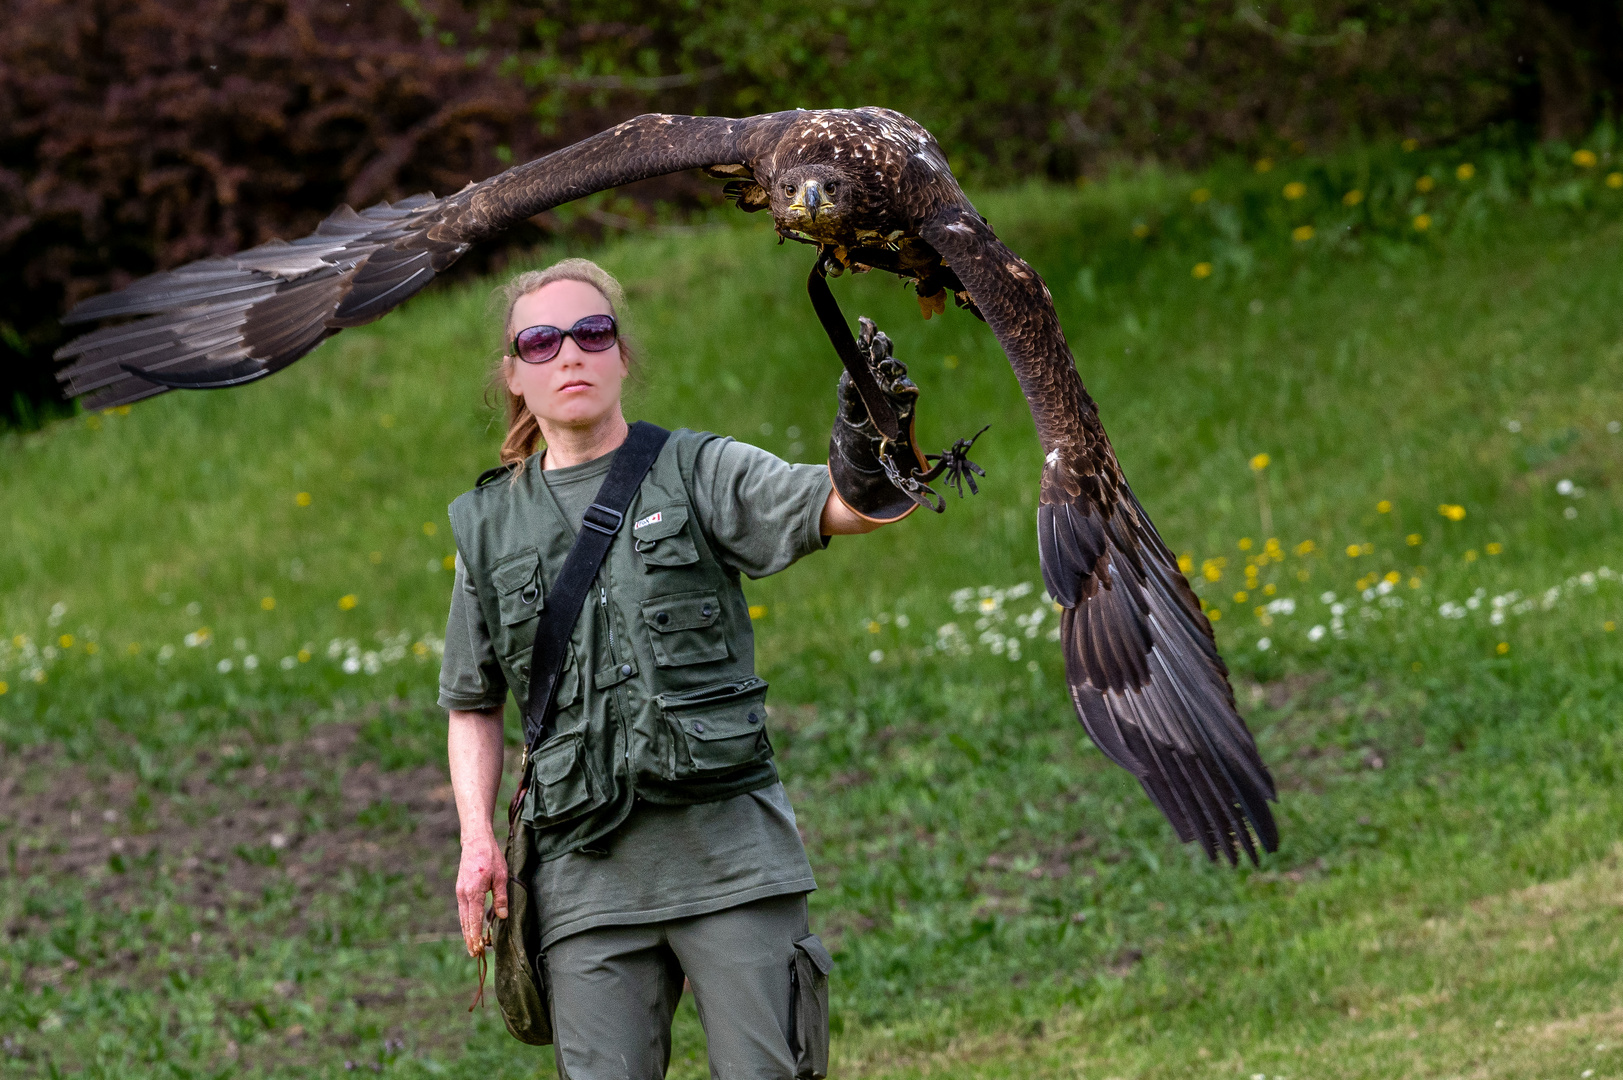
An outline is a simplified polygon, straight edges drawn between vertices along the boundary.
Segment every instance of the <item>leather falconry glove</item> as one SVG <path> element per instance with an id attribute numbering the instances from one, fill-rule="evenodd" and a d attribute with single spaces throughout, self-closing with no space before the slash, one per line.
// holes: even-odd
<path id="1" fill-rule="evenodd" d="M 959 441 L 941 455 L 925 455 L 919 450 L 914 429 L 919 388 L 908 378 L 906 365 L 892 356 L 892 343 L 870 318 L 861 317 L 857 349 L 896 418 L 900 438 L 888 440 L 876 425 L 850 372 L 842 372 L 838 384 L 838 406 L 830 441 L 829 465 L 835 489 L 849 508 L 867 519 L 886 523 L 900 520 L 921 504 L 941 513 L 945 502 L 927 483 L 944 474 L 962 497 L 965 481 L 973 493 L 979 493 L 973 476 L 985 476 L 984 470 L 969 460 L 966 454 L 979 434 Z"/>

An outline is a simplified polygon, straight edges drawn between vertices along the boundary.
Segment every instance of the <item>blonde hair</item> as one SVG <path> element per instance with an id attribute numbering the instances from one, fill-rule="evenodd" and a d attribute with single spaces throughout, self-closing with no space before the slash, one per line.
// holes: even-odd
<path id="1" fill-rule="evenodd" d="M 591 285 L 606 299 L 619 327 L 618 343 L 621 357 L 630 370 L 635 371 L 634 351 L 627 339 L 620 314 L 625 302 L 624 289 L 615 277 L 593 262 L 583 258 L 569 258 L 542 269 L 520 273 L 501 286 L 494 294 L 504 299 L 502 357 L 492 373 L 491 387 L 504 401 L 508 428 L 499 453 L 502 465 L 520 464 L 536 451 L 541 441 L 540 425 L 522 397 L 509 390 L 508 382 L 518 358 L 506 354 L 514 332 L 511 322 L 514 308 L 521 298 L 553 282 L 567 280 Z"/>

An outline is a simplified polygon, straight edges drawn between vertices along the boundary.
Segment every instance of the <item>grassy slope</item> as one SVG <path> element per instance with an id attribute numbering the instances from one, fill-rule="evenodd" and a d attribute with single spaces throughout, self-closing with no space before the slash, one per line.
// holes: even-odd
<path id="1" fill-rule="evenodd" d="M 1200 582 L 1264 751 L 1281 781 L 1284 848 L 1260 873 L 1209 867 L 1177 847 L 1134 785 L 1091 751 L 1070 717 L 1053 645 L 1014 618 L 1043 609 L 1034 594 L 949 595 L 960 588 L 1036 582 L 1031 480 L 1039 463 L 1019 394 L 984 327 L 955 313 L 922 324 L 909 295 L 876 278 L 840 286 L 849 314 L 872 313 L 896 339 L 925 393 L 926 443 L 947 441 L 988 421 L 985 493 L 751 585 L 764 674 L 775 682 L 776 742 L 823 887 L 813 907 L 841 962 L 836 1007 L 846 1072 L 1453 1074 L 1620 1067 L 1603 1045 L 1618 1041 L 1616 866 L 1608 853 L 1622 822 L 1616 578 L 1567 578 L 1620 564 L 1617 215 L 1506 209 L 1475 234 L 1348 258 L 1309 247 L 1197 281 L 1188 268 L 1208 253 L 1187 240 L 1147 246 L 1130 238 L 1133 222 L 1184 204 L 1181 181 L 1152 177 L 1079 194 L 1036 189 L 985 200 L 988 214 L 1052 284 L 1091 390 L 1144 505 L 1197 570 L 1209 559 L 1220 580 Z M 467 972 L 453 945 L 402 942 L 402 929 L 447 927 L 441 831 L 391 824 L 387 798 L 361 808 L 312 795 L 288 830 L 293 850 L 223 900 L 204 900 L 175 871 L 152 822 L 218 812 L 220 795 L 188 785 L 203 770 L 247 789 L 296 758 L 288 749 L 335 723 L 358 735 L 349 758 L 360 770 L 432 763 L 441 723 L 431 709 L 432 655 L 448 583 L 443 505 L 485 467 L 497 441 L 478 399 L 491 339 L 482 288 L 450 289 L 347 334 L 277 379 L 231 394 L 176 396 L 0 444 L 0 629 L 28 642 L 0 654 L 2 732 L 13 762 L 42 742 L 34 787 L 81 775 L 67 799 L 94 822 L 104 782 L 122 801 L 95 844 L 117 835 L 159 853 L 62 873 L 53 852 L 76 842 L 18 814 L 4 905 L 13 935 L 1 1018 L 22 1053 L 0 1068 L 36 1073 L 44 1055 L 111 1076 L 231 1067 L 339 1068 L 346 1057 L 402 1070 L 524 1075 L 538 1058 L 458 1007 Z M 613 245 L 599 255 L 630 287 L 649 374 L 634 411 L 666 423 L 730 432 L 786 454 L 817 458 L 836 367 L 800 293 L 805 252 L 773 249 L 751 223 Z M 302 901 L 277 882 L 358 830 L 436 855 L 313 887 Z M 1235 601 L 1244 562 L 1263 550 L 1258 495 L 1265 497 L 1283 556 L 1259 567 L 1252 592 L 1291 599 L 1292 613 Z M 1356 598 L 1371 573 L 1396 572 L 1404 608 Z M 701 1074 L 697 1029 L 685 1008 L 678 1072 Z M 392 977 L 402 1003 L 355 1003 L 355 987 Z M 1020 641 L 994 655 L 975 623 Z M 1260 451 L 1273 461 L 1257 480 L 1245 461 Z M 1351 606 L 1336 626 L 1324 590 Z M 1466 508 L 1462 522 L 1437 513 L 1440 503 Z"/>

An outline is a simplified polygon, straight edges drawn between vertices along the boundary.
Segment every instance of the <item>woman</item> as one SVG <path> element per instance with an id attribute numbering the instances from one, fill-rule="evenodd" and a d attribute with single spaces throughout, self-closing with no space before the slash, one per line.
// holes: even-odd
<path id="1" fill-rule="evenodd" d="M 808 1074 L 808 1045 L 819 1043 L 826 1060 L 827 1030 L 794 1030 L 795 951 L 827 955 L 808 929 L 806 896 L 816 885 L 764 733 L 766 685 L 755 677 L 750 619 L 739 581 L 777 572 L 838 534 L 871 532 L 889 513 L 862 514 L 840 498 L 825 465 L 789 465 L 761 449 L 684 429 L 672 433 L 630 504 L 573 631 L 547 738 L 527 763 L 530 782 L 522 813 L 536 835 L 530 895 L 540 914 L 540 952 L 550 998 L 558 1073 L 571 1079 L 663 1076 L 669 1058 L 670 1024 L 686 976 L 694 990 L 715 1076 L 788 1078 Z M 510 421 L 501 456 L 512 475 L 465 494 L 451 506 L 458 556 L 439 701 L 449 712 L 449 761 L 464 845 L 457 885 L 460 920 L 471 953 L 478 953 L 486 895 L 506 917 L 508 870 L 491 824 L 503 763 L 503 705 L 509 689 L 525 703 L 531 646 L 553 581 L 628 430 L 620 395 L 633 361 L 616 323 L 624 294 L 611 276 L 589 261 L 575 259 L 517 277 L 507 288 L 506 338 L 512 344 L 500 370 Z M 846 392 L 833 455 L 871 429 L 857 395 Z"/>

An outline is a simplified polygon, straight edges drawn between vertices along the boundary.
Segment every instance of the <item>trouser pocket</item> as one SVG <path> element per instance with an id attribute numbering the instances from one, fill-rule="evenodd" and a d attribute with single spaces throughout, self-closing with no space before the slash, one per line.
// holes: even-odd
<path id="1" fill-rule="evenodd" d="M 829 1043 L 829 1010 L 828 977 L 832 967 L 832 958 L 816 934 L 811 934 L 794 942 L 790 963 L 791 1002 L 790 1019 L 790 1046 L 795 1058 L 795 1080 L 822 1080 L 828 1073 Z"/>

